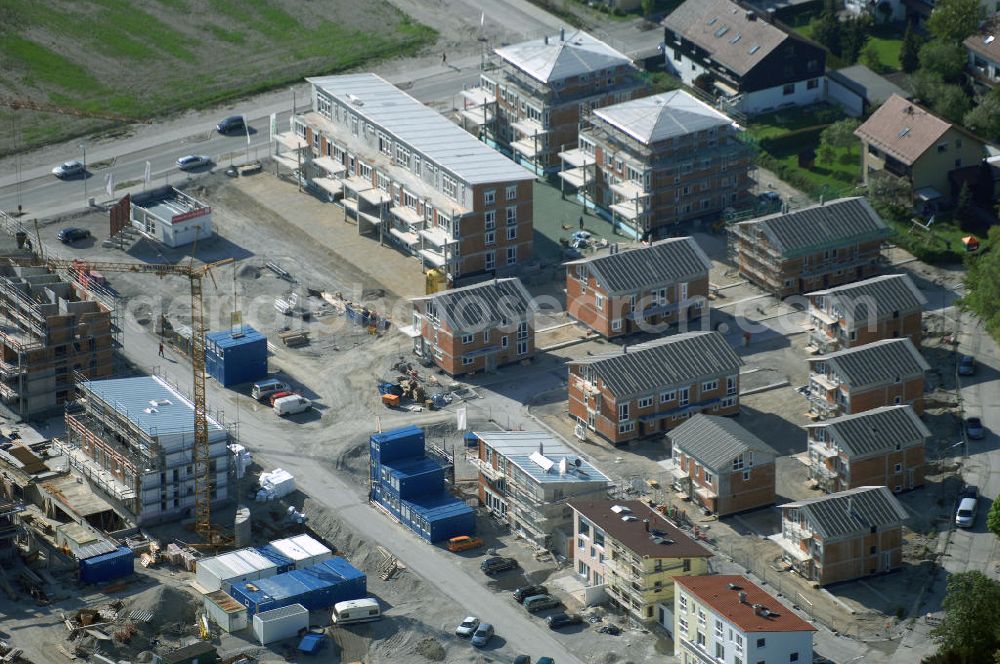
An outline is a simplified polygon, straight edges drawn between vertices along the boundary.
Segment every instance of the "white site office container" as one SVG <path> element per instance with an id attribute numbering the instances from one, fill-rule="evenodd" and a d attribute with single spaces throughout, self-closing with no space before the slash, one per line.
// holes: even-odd
<path id="1" fill-rule="evenodd" d="M 278 540 L 272 541 L 271 546 L 290 560 L 291 560 L 295 569 L 303 569 L 311 565 L 311 556 L 307 551 L 293 542 L 291 538 L 286 538 Z"/>
<path id="2" fill-rule="evenodd" d="M 204 605 L 205 611 L 211 621 L 218 625 L 222 630 L 228 633 L 237 632 L 249 627 L 247 608 L 223 591 L 219 590 L 208 594 L 204 596 Z"/>
<path id="3" fill-rule="evenodd" d="M 252 548 L 248 548 L 197 561 L 196 582 L 206 593 L 221 590 L 228 592 L 233 583 L 241 581 L 250 581 L 273 576 L 277 573 L 277 565 Z"/>
<path id="4" fill-rule="evenodd" d="M 307 534 L 302 534 L 290 538 L 291 542 L 298 546 L 309 554 L 311 560 L 310 565 L 318 564 L 333 557 L 333 551 L 323 544 Z"/>
<path id="5" fill-rule="evenodd" d="M 288 606 L 255 614 L 253 618 L 253 632 L 261 644 L 265 645 L 285 639 L 297 636 L 300 630 L 308 628 L 309 624 L 309 612 L 302 604 L 293 604 Z"/>

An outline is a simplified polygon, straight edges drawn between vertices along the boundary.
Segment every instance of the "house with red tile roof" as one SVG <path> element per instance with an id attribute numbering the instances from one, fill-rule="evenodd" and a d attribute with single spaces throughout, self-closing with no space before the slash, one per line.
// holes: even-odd
<path id="1" fill-rule="evenodd" d="M 760 662 L 811 662 L 813 634 L 817 629 L 746 577 L 733 575 L 675 577 L 674 610 L 674 656 L 685 664 L 710 661 L 755 663 Z"/>

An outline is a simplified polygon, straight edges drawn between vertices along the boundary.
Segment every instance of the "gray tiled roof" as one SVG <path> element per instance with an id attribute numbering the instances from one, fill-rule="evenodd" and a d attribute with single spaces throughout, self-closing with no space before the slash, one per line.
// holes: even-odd
<path id="1" fill-rule="evenodd" d="M 924 443 L 932 434 L 909 405 L 883 407 L 856 414 L 839 417 L 815 424 L 809 424 L 806 428 L 825 428 L 827 437 L 848 454 L 848 458 L 862 458 L 895 450 L 898 444 L 902 450 L 916 443 Z"/>
<path id="2" fill-rule="evenodd" d="M 781 212 L 745 222 L 739 222 L 741 226 L 756 225 L 765 235 L 770 243 L 785 259 L 849 243 L 887 238 L 890 233 L 889 228 L 863 197 L 839 199 L 825 203 L 788 212 Z"/>
<path id="3" fill-rule="evenodd" d="M 836 375 L 853 389 L 868 387 L 894 382 L 897 377 L 904 380 L 920 375 L 929 370 L 930 366 L 908 338 L 896 338 L 883 340 L 857 347 L 831 353 L 825 356 L 811 359 L 809 363 L 825 361 Z"/>
<path id="4" fill-rule="evenodd" d="M 908 514 L 903 506 L 885 486 L 864 486 L 814 499 L 785 504 L 780 508 L 797 508 L 804 513 L 809 526 L 825 539 L 868 533 L 873 525 L 880 529 L 900 525 L 908 519 Z"/>
<path id="5" fill-rule="evenodd" d="M 563 80 L 570 77 L 632 64 L 627 56 L 600 40 L 581 30 L 570 33 L 554 35 L 501 47 L 495 51 L 498 56 L 514 65 L 538 81 L 545 83 Z"/>
<path id="6" fill-rule="evenodd" d="M 689 332 L 666 337 L 650 342 L 626 348 L 616 352 L 569 362 L 571 366 L 590 366 L 595 375 L 601 378 L 614 394 L 621 396 L 648 393 L 667 386 L 687 384 L 702 377 L 736 373 L 743 362 L 720 332 Z"/>
<path id="7" fill-rule="evenodd" d="M 602 286 L 611 294 L 655 288 L 659 286 L 706 276 L 711 267 L 711 261 L 691 236 L 662 240 L 645 247 L 568 262 L 567 265 L 587 265 Z"/>
<path id="8" fill-rule="evenodd" d="M 709 53 L 712 59 L 741 76 L 746 74 L 759 64 L 776 48 L 789 37 L 786 33 L 759 17 L 750 21 L 746 10 L 730 0 L 688 0 L 665 18 L 662 25 L 689 40 Z"/>
<path id="9" fill-rule="evenodd" d="M 684 136 L 713 128 L 730 126 L 734 123 L 732 119 L 681 89 L 635 99 L 593 110 L 595 115 L 644 144 L 649 145 L 675 137 Z"/>
<path id="10" fill-rule="evenodd" d="M 843 312 L 851 328 L 856 320 L 859 325 L 867 324 L 870 313 L 875 321 L 892 317 L 894 312 L 912 312 L 921 310 L 927 301 L 908 275 L 898 274 L 880 276 L 834 288 L 807 294 L 811 297 L 821 295 L 830 300 L 833 307 Z M 872 312 L 870 306 L 874 308 Z"/>
<path id="11" fill-rule="evenodd" d="M 718 471 L 731 469 L 732 460 L 750 449 L 759 454 L 760 458 L 755 457 L 755 464 L 777 457 L 778 453 L 763 441 L 733 420 L 725 417 L 697 414 L 670 432 L 668 436 L 674 449 L 680 449 L 707 468 Z"/>
<path id="12" fill-rule="evenodd" d="M 447 323 L 452 332 L 471 332 L 480 331 L 505 323 L 511 323 L 524 320 L 533 307 L 531 297 L 518 278 L 504 278 L 440 292 L 426 297 L 414 298 L 414 302 L 431 301 L 438 317 Z"/>

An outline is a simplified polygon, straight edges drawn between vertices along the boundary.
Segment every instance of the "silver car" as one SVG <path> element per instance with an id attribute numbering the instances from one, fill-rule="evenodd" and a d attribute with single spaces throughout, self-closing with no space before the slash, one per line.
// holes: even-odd
<path id="1" fill-rule="evenodd" d="M 202 155 L 187 155 L 178 159 L 176 163 L 178 168 L 183 171 L 190 170 L 207 166 L 211 164 L 211 160 L 208 156 Z"/>
<path id="2" fill-rule="evenodd" d="M 956 512 L 955 523 L 957 527 L 965 528 L 969 528 L 973 526 L 975 521 L 978 507 L 978 488 L 974 486 L 967 486 L 960 495 L 960 501 Z"/>
<path id="3" fill-rule="evenodd" d="M 465 618 L 459 626 L 455 629 L 455 634 L 461 637 L 470 637 L 476 631 L 480 624 L 479 618 L 472 616 L 470 616 Z"/>
<path id="4" fill-rule="evenodd" d="M 83 174 L 85 170 L 83 163 L 77 160 L 71 160 L 57 166 L 52 169 L 52 174 L 58 178 L 64 178 L 76 175 Z"/>

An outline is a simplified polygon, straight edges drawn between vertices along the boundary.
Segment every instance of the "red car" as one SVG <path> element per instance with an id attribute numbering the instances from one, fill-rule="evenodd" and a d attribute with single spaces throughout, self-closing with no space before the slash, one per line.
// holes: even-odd
<path id="1" fill-rule="evenodd" d="M 269 395 L 268 399 L 269 405 L 273 407 L 276 400 L 288 396 L 297 395 L 297 393 L 290 391 L 280 391 L 273 394 Z"/>

